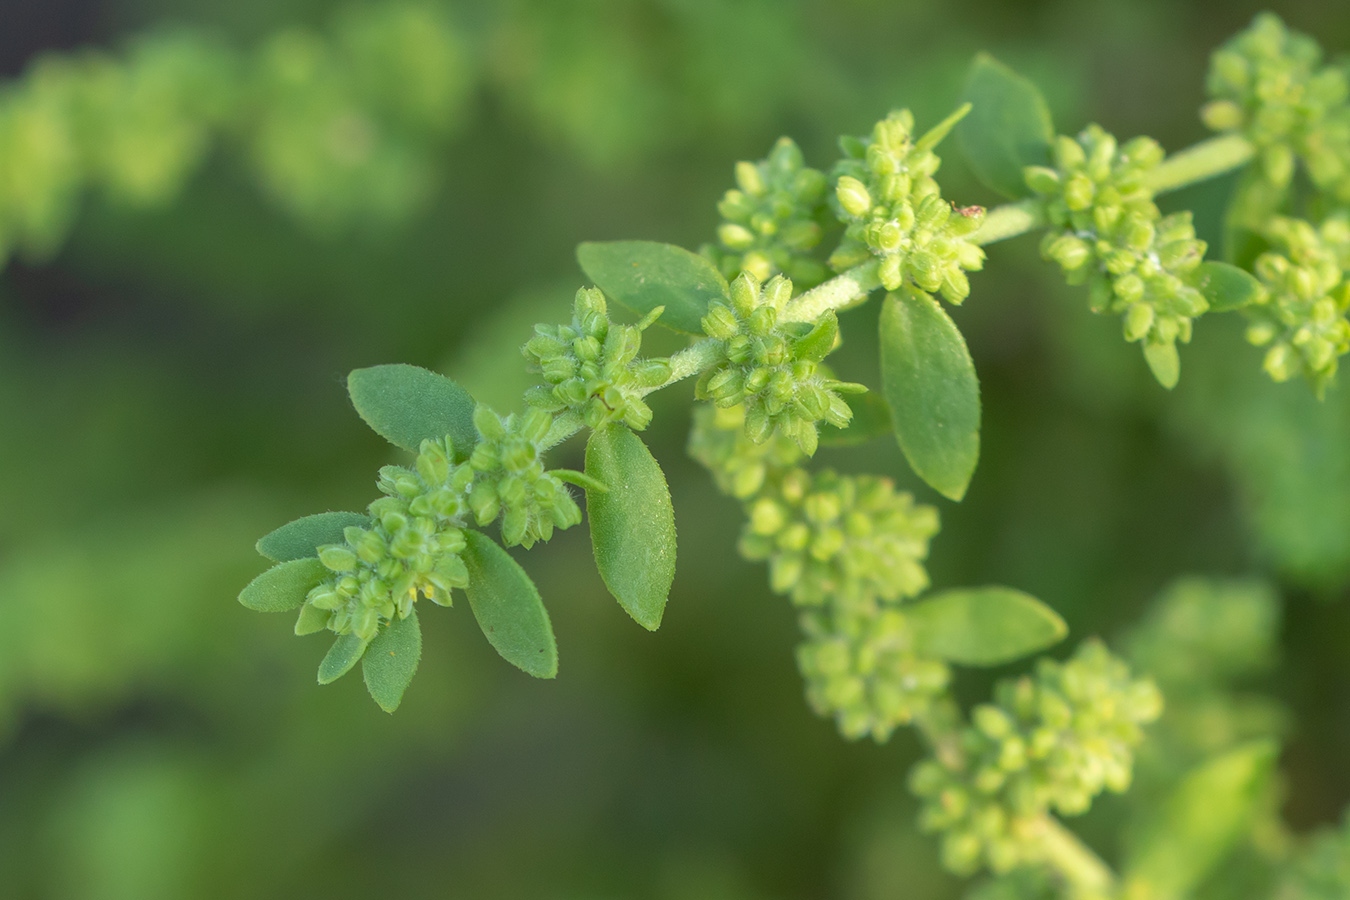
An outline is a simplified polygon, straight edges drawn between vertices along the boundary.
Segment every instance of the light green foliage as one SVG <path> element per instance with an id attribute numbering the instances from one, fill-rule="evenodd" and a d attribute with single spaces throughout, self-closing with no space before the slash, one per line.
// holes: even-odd
<path id="1" fill-rule="evenodd" d="M 940 292 L 947 301 L 959 305 L 971 292 L 965 272 L 982 269 L 985 253 L 969 239 L 982 223 L 985 211 L 978 207 L 955 209 L 943 198 L 934 177 L 941 160 L 932 150 L 970 108 L 965 107 L 916 140 L 913 135 L 914 119 L 908 109 L 894 112 L 876 124 L 869 138 L 850 138 L 840 141 L 846 158 L 835 167 L 835 197 L 840 218 L 847 226 L 843 240 L 828 262 L 837 272 L 876 257 L 881 284 L 892 292 L 908 282 L 929 293 Z"/>
<path id="2" fill-rule="evenodd" d="M 744 270 L 763 283 L 778 274 L 784 274 L 800 287 L 812 287 L 826 278 L 826 268 L 811 253 L 821 242 L 827 177 L 821 172 L 805 166 L 801 152 L 791 138 L 783 137 L 775 144 L 767 158 L 756 163 L 741 161 L 735 167 L 736 188 L 727 191 L 717 206 L 724 223 L 717 229 L 718 245 L 705 245 L 702 252 L 716 263 L 726 279 L 733 279 Z"/>
<path id="3" fill-rule="evenodd" d="M 393 621 L 371 642 L 362 659 L 364 681 L 371 696 L 384 711 L 392 714 L 399 706 L 405 690 L 415 674 L 421 655 L 422 639 L 417 615 L 414 609 L 407 617 Z"/>
<path id="4" fill-rule="evenodd" d="M 319 559 L 294 559 L 281 563 L 258 576 L 239 595 L 240 603 L 249 609 L 265 612 L 283 612 L 298 608 L 305 602 L 306 596 L 328 573 Z"/>
<path id="5" fill-rule="evenodd" d="M 349 374 L 347 381 L 349 395 L 357 412 L 372 429 L 396 446 L 417 453 L 423 441 L 450 437 L 452 449 L 462 457 L 478 438 L 473 419 L 475 404 L 473 398 L 458 384 L 439 374 L 407 364 L 391 364 L 355 370 Z"/>
<path id="6" fill-rule="evenodd" d="M 676 536 L 673 510 L 668 486 L 661 468 L 640 438 L 623 425 L 614 424 L 593 433 L 586 447 L 586 472 L 599 486 L 587 489 L 587 512 L 590 519 L 592 544 L 598 571 L 610 591 L 634 620 L 650 631 L 659 626 L 675 574 Z"/>
<path id="7" fill-rule="evenodd" d="M 709 260 L 676 246 L 645 241 L 624 241 L 604 243 L 583 243 L 577 247 L 577 257 L 583 271 L 608 296 L 644 317 L 660 308 L 660 323 L 675 330 L 693 334 L 701 333 L 701 321 L 711 301 L 725 297 L 728 284 Z"/>
<path id="8" fill-rule="evenodd" d="M 1316 227 L 1304 220 L 1276 217 L 1267 224 L 1263 232 L 1274 248 L 1256 259 L 1254 270 L 1269 293 L 1261 301 L 1242 310 L 1250 322 L 1246 337 L 1254 345 L 1268 347 L 1263 366 L 1274 381 L 1283 382 L 1298 374 L 1306 376 L 1320 395 L 1337 372 L 1339 358 L 1350 351 L 1350 323 L 1345 316 L 1350 306 L 1350 282 L 1345 277 L 1345 270 L 1350 267 L 1350 212 L 1329 216 Z"/>
<path id="9" fill-rule="evenodd" d="M 792 282 L 778 275 L 763 286 L 747 271 L 732 281 L 727 299 L 712 302 L 702 321 L 703 332 L 721 343 L 720 359 L 700 377 L 695 394 L 721 408 L 744 406 L 745 432 L 753 443 L 762 443 L 776 432 L 792 438 L 807 456 L 814 454 L 818 443 L 817 423 L 823 421 L 842 429 L 853 414 L 839 392 L 861 393 L 866 388 L 827 377 L 818 364 L 835 347 L 838 337 L 837 321 L 831 312 L 816 324 L 781 321 L 793 288 Z"/>
<path id="10" fill-rule="evenodd" d="M 1261 179 L 1280 194 L 1292 183 L 1296 159 L 1302 161 L 1315 185 L 1340 202 L 1350 202 L 1350 81 L 1343 66 L 1322 64 L 1322 51 L 1314 39 L 1290 30 L 1272 12 L 1258 15 L 1252 25 L 1213 54 L 1206 85 L 1213 100 L 1201 112 L 1206 125 L 1217 131 L 1242 133 L 1257 146 Z"/>
<path id="11" fill-rule="evenodd" d="M 991 586 L 980 588 L 948 590 L 927 598 L 906 610 L 913 628 L 915 648 L 924 655 L 963 665 L 992 666 L 1014 661 L 1045 649 L 1059 642 L 1067 633 L 1067 626 L 1061 617 L 1048 607 L 1028 594 L 1005 587 Z"/>
<path id="12" fill-rule="evenodd" d="M 1312 835 L 1306 847 L 1302 849 L 1280 887 L 1278 896 L 1292 900 L 1340 900 L 1350 893 L 1350 816 L 1347 816 L 1340 828 L 1324 828 Z"/>
<path id="13" fill-rule="evenodd" d="M 956 130 L 968 163 L 982 182 L 1008 198 L 1027 196 L 1029 190 L 1022 173 L 1026 166 L 1046 166 L 1050 160 L 1050 148 L 1055 136 L 1051 116 L 1045 100 L 1036 86 L 986 53 L 979 53 L 972 63 L 962 97 L 971 107 L 971 113 L 958 123 Z"/>
<path id="14" fill-rule="evenodd" d="M 1054 226 L 1041 241 L 1042 255 L 1062 266 L 1071 284 L 1087 284 L 1092 311 L 1122 314 L 1125 340 L 1142 342 L 1149 367 L 1163 387 L 1173 388 L 1180 373 L 1175 341 L 1190 342 L 1193 319 L 1205 312 L 1209 305 L 1197 284 L 1206 244 L 1196 239 L 1189 211 L 1162 217 L 1147 180 L 1165 154 L 1153 139 L 1141 137 L 1120 146 L 1114 137 L 1094 124 L 1075 139 L 1062 136 L 1053 143 L 1054 168 L 1031 167 L 1026 170 L 1027 184 L 1046 200 L 1046 211 Z"/>
<path id="15" fill-rule="evenodd" d="M 39 59 L 21 82 L 0 96 L 0 263 L 15 251 L 40 259 L 56 252 L 70 230 L 82 194 L 93 189 L 118 202 L 141 207 L 166 205 L 178 194 L 216 144 L 243 150 L 269 194 L 307 225 L 324 233 L 366 222 L 402 219 L 423 206 L 436 182 L 434 149 L 456 125 L 468 82 L 459 36 L 442 14 L 423 4 L 390 3 L 350 10 L 325 34 L 297 29 L 276 34 L 253 51 L 242 51 L 193 30 L 167 31 L 138 39 L 120 57 L 100 52 Z"/>
<path id="16" fill-rule="evenodd" d="M 370 520 L 365 514 L 346 512 L 326 512 L 306 516 L 291 522 L 266 535 L 257 542 L 256 548 L 261 555 L 276 562 L 282 562 L 317 556 L 317 548 L 326 544 L 338 543 L 344 539 L 345 527 L 368 525 Z"/>
<path id="17" fill-rule="evenodd" d="M 670 377 L 670 365 L 667 359 L 638 359 L 642 330 L 663 311 L 658 307 L 636 327 L 614 323 L 609 319 L 603 294 L 599 290 L 582 288 L 576 294 L 572 324 L 553 326 L 539 325 L 522 350 L 532 370 L 540 373 L 548 385 L 526 393 L 526 403 L 554 414 L 568 409 L 578 412 L 589 429 L 597 429 L 611 422 L 620 422 L 639 432 L 651 422 L 652 411 L 642 399 L 645 392 L 660 385 Z"/>
<path id="18" fill-rule="evenodd" d="M 1124 890 L 1133 898 L 1184 898 L 1223 860 L 1250 828 L 1252 819 L 1261 812 L 1260 804 L 1274 767 L 1277 748 L 1272 741 L 1260 741 L 1237 748 L 1210 760 L 1185 775 L 1166 799 L 1158 804 L 1134 836 L 1123 868 Z"/>
<path id="19" fill-rule="evenodd" d="M 948 498 L 959 502 L 965 494 L 978 462 L 981 408 L 978 381 L 971 356 L 958 329 L 934 298 L 910 287 L 887 297 L 881 312 L 880 329 L 883 392 L 890 408 L 896 437 L 911 467 L 924 481 Z"/>
<path id="20" fill-rule="evenodd" d="M 476 619 L 488 641 L 504 659 L 534 677 L 553 678 L 557 672 L 557 649 L 551 623 L 536 587 L 521 567 L 510 555 L 487 536 L 475 531 L 469 531 L 465 560 L 468 571 L 468 599 Z"/>
<path id="21" fill-rule="evenodd" d="M 984 866 L 1003 873 L 1015 866 L 1044 860 L 1039 832 L 1050 809 L 1065 815 L 1081 814 L 1101 790 L 1124 792 L 1131 782 L 1134 749 L 1143 738 L 1142 726 L 1157 718 L 1162 708 L 1161 696 L 1151 680 L 1134 678 L 1125 664 L 1111 655 L 1099 641 L 1088 641 L 1065 664 L 1042 658 L 1034 675 L 998 684 L 995 703 L 975 707 L 971 724 L 961 732 L 959 755 L 922 761 L 911 773 L 911 787 L 925 801 L 920 826 L 943 834 L 943 863 L 954 872 L 969 874 Z"/>

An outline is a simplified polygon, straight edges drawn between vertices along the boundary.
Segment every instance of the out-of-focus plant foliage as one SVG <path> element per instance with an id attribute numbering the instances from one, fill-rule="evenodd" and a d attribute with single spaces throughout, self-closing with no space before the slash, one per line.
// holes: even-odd
<path id="1" fill-rule="evenodd" d="M 608 599 L 577 528 L 528 557 L 567 652 L 560 681 L 543 686 L 508 669 L 464 624 L 468 608 L 421 618 L 429 651 L 397 717 L 384 716 L 352 678 L 318 691 L 310 681 L 324 651 L 260 623 L 230 600 L 259 568 L 251 541 L 279 523 L 319 508 L 363 509 L 373 469 L 396 459 L 357 428 L 340 392 L 342 372 L 400 359 L 445 371 L 504 414 L 525 392 L 519 348 L 535 321 L 561 321 L 577 284 L 569 248 L 580 239 L 644 237 L 695 247 L 715 232 L 731 159 L 752 159 L 790 132 L 812 166 L 832 160 L 835 133 L 864 133 L 879 110 L 908 105 L 927 124 L 953 108 L 968 59 L 986 48 L 1041 85 L 1063 130 L 1095 119 L 1119 134 L 1150 133 L 1171 150 L 1197 140 L 1205 56 L 1257 10 L 1138 4 L 619 2 L 358 5 L 107 0 L 71 20 L 102 23 L 51 48 L 35 32 L 4 60 L 13 76 L 0 103 L 0 216 L 9 264 L 0 294 L 0 646 L 0 895 L 46 898 L 428 894 L 498 897 L 950 897 L 965 889 L 940 870 L 904 778 L 919 749 L 907 738 L 845 745 L 803 705 L 792 616 L 736 554 L 735 500 L 715 496 L 682 456 L 681 398 L 654 394 L 647 441 L 665 465 L 681 530 L 681 565 L 660 635 L 647 635 Z M 1197 322 L 1178 389 L 1164 400 L 1110 321 L 1090 317 L 1027 243 L 993 249 L 981 300 L 954 311 L 984 385 L 983 463 L 964 505 L 943 507 L 944 534 L 927 565 L 934 584 L 1000 582 L 1021 585 L 1060 610 L 1076 638 L 1102 632 L 1136 671 L 1152 673 L 1168 702 L 1139 755 L 1131 794 L 1099 803 L 1080 828 L 1088 843 L 1138 878 L 1159 866 L 1198 882 L 1197 896 L 1342 897 L 1346 884 L 1344 747 L 1350 739 L 1345 589 L 1350 573 L 1350 454 L 1344 385 L 1317 401 L 1302 385 L 1272 385 L 1239 329 L 1210 316 Z M 1148 849 L 1159 811 L 1186 809 L 1181 785 L 1228 781 L 1237 826 L 1209 840 L 1229 855 L 1187 875 Z M 941 503 L 881 441 L 847 455 L 817 451 L 843 477 L 882 471 L 923 504 Z M 1220 248 L 1227 182 L 1160 199 L 1161 212 L 1193 208 L 1198 238 Z M 877 364 L 866 309 L 840 315 L 850 343 L 833 358 L 839 380 L 870 380 Z M 1350 21 L 1332 4 L 1276 9 L 1329 48 L 1350 47 Z M 1021 870 L 975 888 L 981 897 L 1029 897 L 1054 885 Z M 1153 595 L 1182 572 L 1269 573 L 1276 584 L 1186 581 Z M 943 191 L 993 205 L 950 155 Z M 988 678 L 967 671 L 954 684 L 962 700 L 988 698 Z M 1285 741 L 1277 778 L 1269 778 L 1269 739 Z M 652 355 L 680 346 L 651 331 Z"/>

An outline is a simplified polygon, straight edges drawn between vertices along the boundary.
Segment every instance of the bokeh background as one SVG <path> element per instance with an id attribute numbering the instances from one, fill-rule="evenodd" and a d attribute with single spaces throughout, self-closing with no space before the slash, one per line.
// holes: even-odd
<path id="1" fill-rule="evenodd" d="M 562 321 L 581 278 L 571 253 L 581 239 L 650 238 L 694 247 L 711 237 L 734 160 L 760 158 L 781 133 L 795 136 L 813 166 L 829 167 L 838 133 L 861 133 L 893 106 L 932 124 L 954 106 L 970 56 L 986 48 L 1040 83 L 1064 132 L 1096 120 L 1122 137 L 1147 132 L 1174 150 L 1204 136 L 1197 118 L 1209 50 L 1248 23 L 1261 4 L 1119 0 L 465 0 L 412 8 L 436 29 L 389 30 L 383 53 L 429 73 L 424 97 L 396 87 L 353 107 L 340 87 L 345 65 L 311 51 L 380 18 L 383 0 L 352 10 L 323 0 L 15 0 L 0 4 L 1 105 L 17 103 L 58 57 L 95 50 L 127 60 L 146 34 L 206 35 L 234 59 L 273 117 L 210 139 L 165 181 L 70 190 L 40 239 L 15 247 L 0 288 L 0 898 L 124 899 L 370 897 L 941 900 L 963 889 L 937 867 L 935 841 L 917 833 L 904 775 L 919 746 L 907 731 L 883 745 L 846 742 L 806 708 L 794 664 L 795 614 L 734 551 L 738 511 L 683 454 L 690 390 L 661 395 L 650 439 L 672 482 L 682 561 L 662 630 L 644 633 L 603 592 L 581 527 L 522 557 L 549 604 L 562 654 L 558 680 L 535 682 L 497 659 L 463 606 L 426 616 L 422 668 L 397 715 L 380 713 L 354 676 L 320 689 L 313 678 L 327 641 L 292 637 L 290 620 L 244 611 L 234 597 L 264 565 L 252 542 L 275 526 L 311 511 L 363 508 L 391 451 L 350 410 L 341 381 L 350 368 L 400 360 L 444 371 L 504 408 L 526 385 L 517 349 L 534 321 Z M 1350 389 L 1342 385 L 1319 404 L 1302 384 L 1269 385 L 1237 322 L 1205 318 L 1184 354 L 1181 387 L 1165 395 L 1111 318 L 1094 318 L 1025 237 L 996 248 L 957 319 L 971 346 L 985 392 L 984 456 L 966 503 L 954 506 L 914 482 L 890 441 L 820 454 L 830 466 L 890 474 L 943 512 L 930 564 L 938 587 L 998 581 L 1032 591 L 1066 616 L 1074 637 L 1120 635 L 1164 584 L 1184 573 L 1270 577 L 1283 595 L 1282 668 L 1265 685 L 1293 711 L 1284 755 L 1285 815 L 1296 830 L 1335 820 L 1350 796 Z M 1323 0 L 1274 3 L 1275 11 L 1334 51 L 1350 50 L 1350 8 Z M 840 374 L 876 385 L 875 304 L 847 314 Z M 1165 208 L 1195 207 L 1203 235 L 1214 239 L 1228 180 L 1167 197 Z M 991 202 L 948 146 L 943 193 L 961 202 Z M 1104 854 L 1113 854 L 1108 801 L 1085 826 Z M 13 161 L 0 175 L 14 192 L 37 176 Z M 963 695 L 983 697 L 990 673 L 961 673 Z M 566 446 L 559 462 L 579 467 L 579 448 Z"/>

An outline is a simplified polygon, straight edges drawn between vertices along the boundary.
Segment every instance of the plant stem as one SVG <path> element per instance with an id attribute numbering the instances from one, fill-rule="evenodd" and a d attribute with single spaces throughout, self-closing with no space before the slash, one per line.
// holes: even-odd
<path id="1" fill-rule="evenodd" d="M 1115 893 L 1117 879 L 1110 867 L 1090 848 L 1056 819 L 1047 814 L 1041 817 L 1034 826 L 1039 847 L 1044 854 L 1044 862 L 1069 884 L 1074 896 L 1085 898 L 1105 898 Z"/>
<path id="2" fill-rule="evenodd" d="M 1224 135 L 1202 141 L 1167 158 L 1152 172 L 1148 186 L 1156 193 L 1163 193 L 1220 175 L 1246 164 L 1255 156 L 1255 149 L 1249 141 L 1238 135 Z M 845 309 L 863 299 L 880 286 L 876 260 L 869 260 L 842 273 L 791 300 L 784 311 L 783 322 L 815 322 L 828 311 Z M 989 211 L 982 226 L 971 238 L 976 244 L 986 245 L 1021 235 L 1048 224 L 1042 201 L 1036 197 L 999 205 Z M 644 396 L 699 373 L 716 363 L 721 349 L 719 342 L 707 337 L 670 356 L 671 375 L 664 383 L 641 391 Z M 554 446 L 581 430 L 583 423 L 575 412 L 558 416 L 543 443 L 543 450 Z"/>

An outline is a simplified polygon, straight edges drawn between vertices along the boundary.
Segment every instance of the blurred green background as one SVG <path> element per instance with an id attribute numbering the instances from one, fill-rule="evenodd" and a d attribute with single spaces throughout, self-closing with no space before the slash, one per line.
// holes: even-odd
<path id="1" fill-rule="evenodd" d="M 846 743 L 806 708 L 794 662 L 795 614 L 734 551 L 738 511 L 683 453 L 690 389 L 660 395 L 650 439 L 672 482 L 682 561 L 662 630 L 644 633 L 603 592 L 581 527 L 522 557 L 551 611 L 563 658 L 556 682 L 536 682 L 498 660 L 463 607 L 424 615 L 424 663 L 397 716 L 380 713 L 355 677 L 318 689 L 313 672 L 328 642 L 293 638 L 289 618 L 251 614 L 234 597 L 264 565 L 252 542 L 282 522 L 321 509 L 363 509 L 390 450 L 352 414 L 341 381 L 350 368 L 400 360 L 441 369 L 504 408 L 526 383 L 517 349 L 534 321 L 563 321 L 581 276 L 571 254 L 581 239 L 647 238 L 694 247 L 710 238 L 734 160 L 760 158 L 780 133 L 795 136 L 813 166 L 829 168 L 839 132 L 862 133 L 891 107 L 909 106 L 930 125 L 954 106 L 969 57 L 986 48 L 1041 84 L 1063 132 L 1097 121 L 1123 137 L 1147 132 L 1174 150 L 1204 136 L 1196 116 L 1209 50 L 1248 23 L 1261 4 L 1116 0 L 639 0 L 463 0 L 434 7 L 451 35 L 438 119 L 377 144 L 371 170 L 326 180 L 304 154 L 306 97 L 280 106 L 275 132 L 219 143 L 159 203 L 133 203 L 101 189 L 73 199 L 69 238 L 16 256 L 0 279 L 0 898 L 250 897 L 697 898 L 951 898 L 962 886 L 937 868 L 935 841 L 916 832 L 904 776 L 919 747 L 907 731 L 885 745 Z M 971 346 L 985 391 L 984 455 L 966 503 L 949 504 L 913 480 L 890 442 L 820 454 L 830 466 L 890 474 L 943 512 L 931 563 L 936 586 L 1001 582 L 1033 592 L 1065 615 L 1075 638 L 1120 635 L 1166 582 L 1185 573 L 1271 576 L 1284 594 L 1283 667 L 1268 685 L 1295 714 L 1283 759 L 1287 817 L 1298 830 L 1335 819 L 1350 796 L 1350 389 L 1343 385 L 1319 405 L 1302 384 L 1270 385 L 1236 321 L 1202 320 L 1174 395 L 1159 390 L 1113 318 L 1094 318 L 1027 238 L 995 247 L 957 319 Z M 261 67 L 276 33 L 328 35 L 350 14 L 324 0 L 16 0 L 0 5 L 0 67 L 20 79 L 45 55 L 96 46 L 119 54 L 133 36 L 174 26 L 199 30 Z M 1334 51 L 1350 50 L 1350 8 L 1321 0 L 1276 4 L 1274 10 Z M 841 376 L 875 384 L 874 304 L 845 316 Z M 1165 198 L 1164 209 L 1194 207 L 1204 237 L 1215 238 L 1227 180 Z M 947 146 L 943 193 L 960 202 L 994 203 Z M 1109 802 L 1089 818 L 1088 835 L 1110 857 Z M 962 695 L 983 697 L 989 674 L 961 673 Z M 579 447 L 565 446 L 558 464 L 580 467 Z"/>

